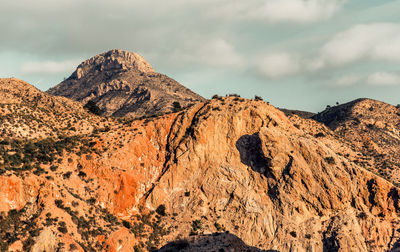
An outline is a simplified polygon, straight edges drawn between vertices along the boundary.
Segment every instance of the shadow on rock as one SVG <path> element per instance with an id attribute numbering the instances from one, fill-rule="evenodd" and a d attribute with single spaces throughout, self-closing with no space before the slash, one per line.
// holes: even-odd
<path id="1" fill-rule="evenodd" d="M 252 170 L 260 173 L 266 175 L 270 161 L 265 156 L 262 150 L 262 143 L 258 133 L 251 135 L 244 135 L 239 138 L 236 143 L 236 147 L 239 152 L 241 161 L 244 164 L 252 168 Z"/>
<path id="2" fill-rule="evenodd" d="M 212 251 L 221 252 L 225 251 L 228 252 L 243 252 L 241 251 L 256 252 L 264 251 L 273 252 L 278 252 L 275 250 L 263 250 L 253 247 L 246 245 L 241 239 L 234 235 L 229 233 L 213 233 L 215 234 L 203 235 L 199 235 L 191 236 L 187 239 L 171 242 L 164 246 L 157 251 L 164 252 L 186 251 L 203 252 L 208 252 Z"/>

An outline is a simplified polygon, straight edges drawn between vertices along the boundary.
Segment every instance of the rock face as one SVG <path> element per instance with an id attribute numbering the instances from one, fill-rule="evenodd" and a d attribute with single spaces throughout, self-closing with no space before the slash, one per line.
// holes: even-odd
<path id="1" fill-rule="evenodd" d="M 182 108 L 200 101 L 205 101 L 202 97 L 189 90 L 174 80 L 162 74 L 156 73 L 143 57 L 137 54 L 120 50 L 112 50 L 98 55 L 81 63 L 70 77 L 53 88 L 49 89 L 47 92 L 53 95 L 62 96 L 84 103 L 84 104 L 90 100 L 94 101 L 102 110 L 106 115 L 121 116 L 134 116 L 138 117 L 146 115 L 161 114 L 174 110 L 173 103 L 178 102 Z"/>
<path id="2" fill-rule="evenodd" d="M 216 97 L 210 101 L 200 103 L 180 112 L 146 119 L 109 121 L 108 128 L 95 130 L 90 133 L 55 139 L 33 139 L 25 141 L 0 141 L 0 172 L 0 194 L 2 198 L 0 220 L 0 250 L 19 249 L 25 251 L 57 250 L 62 251 L 127 251 L 154 250 L 165 246 L 162 252 L 179 248 L 188 251 L 210 251 L 224 249 L 232 251 L 256 250 L 290 251 L 385 251 L 397 248 L 400 244 L 399 201 L 399 189 L 388 181 L 371 173 L 353 161 L 360 153 L 323 124 L 294 115 L 289 118 L 281 111 L 266 103 L 234 97 Z"/>
<path id="3" fill-rule="evenodd" d="M 171 156 L 166 163 L 165 171 L 146 198 L 147 207 L 153 208 L 160 204 L 165 204 L 169 212 L 177 216 L 166 222 L 176 227 L 175 233 L 181 234 L 190 230 L 195 231 L 196 221 L 200 222 L 204 232 L 216 232 L 219 228 L 228 230 L 249 245 L 264 249 L 273 249 L 285 251 L 321 251 L 325 249 L 349 251 L 385 250 L 394 246 L 393 235 L 398 225 L 398 189 L 383 179 L 372 174 L 336 153 L 336 147 L 344 145 L 338 141 L 332 140 L 325 142 L 296 128 L 282 112 L 262 102 L 235 101 L 232 97 L 222 101 L 215 101 L 193 109 L 179 119 L 182 123 L 171 129 L 176 137 L 169 145 Z"/>
<path id="4" fill-rule="evenodd" d="M 373 172 L 391 181 L 397 185 L 400 185 L 400 108 L 389 104 L 374 100 L 368 99 L 360 99 L 341 105 L 329 108 L 313 117 L 316 120 L 323 123 L 333 130 L 341 137 L 348 141 L 364 155 L 357 160 L 361 166 L 368 167 Z"/>

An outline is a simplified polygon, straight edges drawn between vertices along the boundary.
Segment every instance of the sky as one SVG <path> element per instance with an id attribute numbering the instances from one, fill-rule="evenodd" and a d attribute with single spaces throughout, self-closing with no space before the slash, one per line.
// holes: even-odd
<path id="1" fill-rule="evenodd" d="M 277 107 L 304 110 L 315 112 L 321 111 L 328 105 L 347 102 L 357 98 L 366 97 L 394 104 L 400 104 L 400 0 L 204 0 L 56 0 L 0 0 L 0 77 L 15 77 L 26 81 L 44 91 L 71 75 L 79 63 L 100 53 L 116 48 L 139 53 L 151 64 L 156 71 L 167 75 L 206 98 L 217 94 L 222 95 L 235 93 L 247 98 L 253 98 L 256 94 Z"/>

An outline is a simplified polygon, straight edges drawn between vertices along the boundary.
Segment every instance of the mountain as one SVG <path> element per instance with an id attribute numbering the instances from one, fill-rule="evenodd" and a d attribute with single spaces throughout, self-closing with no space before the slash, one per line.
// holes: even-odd
<path id="1" fill-rule="evenodd" d="M 138 117 L 147 115 L 162 114 L 177 110 L 181 107 L 187 107 L 205 99 L 180 84 L 174 80 L 165 75 L 155 72 L 148 62 L 141 56 L 135 53 L 118 50 L 113 50 L 100 54 L 81 63 L 70 77 L 47 91 L 49 94 L 66 97 L 84 104 L 91 100 L 95 102 L 106 115 L 111 116 L 129 116 Z"/>
<path id="2" fill-rule="evenodd" d="M 251 101 L 231 97 L 195 107 L 179 118 L 180 124 L 174 124 L 172 143 L 168 144 L 172 156 L 168 157 L 161 177 L 157 179 L 149 194 L 145 196 L 146 204 L 154 208 L 160 204 L 165 204 L 172 216 L 168 223 L 176 229 L 177 234 L 191 230 L 195 232 L 199 222 L 203 228 L 199 232 L 216 232 L 220 229 L 226 230 L 239 237 L 247 244 L 263 249 L 272 249 L 281 251 L 298 250 L 342 250 L 361 251 L 385 249 L 393 247 L 398 234 L 391 232 L 398 227 L 398 189 L 388 182 L 374 175 L 346 158 L 346 154 L 355 155 L 348 145 L 328 136 L 321 138 L 307 133 L 308 127 L 307 123 L 295 125 L 282 112 L 271 106 L 259 101 Z"/>
<path id="3" fill-rule="evenodd" d="M 159 249 L 166 251 L 182 249 L 188 251 L 256 250 L 289 251 L 385 251 L 398 248 L 400 243 L 399 202 L 399 189 L 388 181 L 372 173 L 352 159 L 363 154 L 323 124 L 294 115 L 289 118 L 281 111 L 261 100 L 248 100 L 233 96 L 216 98 L 195 105 L 180 112 L 142 119 L 121 120 L 109 119 L 106 129 L 64 138 L 34 138 L 24 141 L 1 141 L 0 182 L 0 250 L 43 251 L 149 251 Z M 102 121 L 103 117 L 92 115 L 94 120 Z"/>
<path id="4" fill-rule="evenodd" d="M 316 120 L 323 123 L 333 130 L 341 137 L 349 142 L 364 154 L 356 160 L 363 166 L 370 165 L 373 172 L 382 176 L 400 186 L 400 108 L 386 103 L 370 99 L 358 99 L 351 102 L 337 106 L 329 108 L 313 117 Z"/>

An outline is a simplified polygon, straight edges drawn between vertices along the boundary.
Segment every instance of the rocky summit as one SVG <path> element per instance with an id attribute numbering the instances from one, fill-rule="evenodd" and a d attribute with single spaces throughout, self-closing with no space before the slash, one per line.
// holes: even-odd
<path id="1" fill-rule="evenodd" d="M 215 96 L 212 100 L 201 102 L 178 112 L 145 118 L 107 118 L 95 115 L 88 117 L 81 104 L 73 102 L 89 125 L 88 130 L 62 135 L 63 129 L 58 129 L 56 136 L 35 134 L 41 127 L 30 128 L 34 137 L 1 135 L 0 144 L 0 251 L 155 251 L 318 251 L 388 251 L 398 249 L 400 244 L 399 199 L 400 189 L 387 180 L 371 171 L 372 165 L 362 165 L 357 159 L 370 155 L 322 123 L 293 114 L 288 117 L 281 111 L 261 100 L 248 100 L 235 96 L 221 97 Z M 53 106 L 51 112 L 43 112 L 42 124 L 50 122 L 55 114 L 63 114 L 64 121 L 76 112 Z M 9 99 L 7 107 L 22 103 L 17 99 Z M 30 108 L 36 104 L 26 101 L 23 105 Z M 36 91 L 49 99 L 59 99 Z M 5 80 L 7 85 L 15 81 Z"/>
<path id="2" fill-rule="evenodd" d="M 63 96 L 85 104 L 89 101 L 95 102 L 105 115 L 124 117 L 122 116 L 137 117 L 148 115 L 157 115 L 179 110 L 184 107 L 190 106 L 198 102 L 205 101 L 202 97 L 165 75 L 155 72 L 148 62 L 141 56 L 135 53 L 119 50 L 113 50 L 100 54 L 81 63 L 70 77 L 47 91 L 50 95 Z"/>

